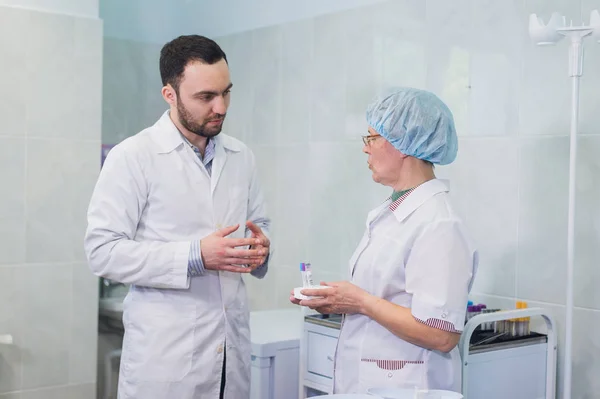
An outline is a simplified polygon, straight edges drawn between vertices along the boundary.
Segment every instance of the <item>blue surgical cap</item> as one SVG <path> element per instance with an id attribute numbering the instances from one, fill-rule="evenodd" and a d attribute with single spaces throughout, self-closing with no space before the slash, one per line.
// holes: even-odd
<path id="1" fill-rule="evenodd" d="M 449 164 L 455 160 L 458 148 L 457 136 L 452 114 L 448 107 L 433 93 L 412 88 L 398 88 L 387 92 L 376 99 L 367 109 L 367 121 L 371 127 L 393 145 L 401 153 L 436 164 L 444 165 Z"/>

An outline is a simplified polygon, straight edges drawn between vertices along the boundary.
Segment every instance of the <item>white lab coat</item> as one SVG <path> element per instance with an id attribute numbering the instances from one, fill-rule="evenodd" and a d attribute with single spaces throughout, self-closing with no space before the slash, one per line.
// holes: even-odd
<path id="1" fill-rule="evenodd" d="M 114 147 L 108 155 L 101 172 L 89 206 L 85 248 L 92 271 L 98 276 L 132 285 L 124 303 L 123 321 L 125 328 L 119 382 L 119 399 L 218 399 L 224 351 L 226 344 L 226 380 L 225 399 L 249 399 L 250 369 L 249 313 L 244 282 L 240 273 L 208 271 L 203 275 L 189 278 L 187 274 L 191 241 L 201 239 L 222 227 L 239 224 L 241 228 L 230 237 L 250 236 L 245 227 L 246 220 L 253 220 L 268 235 L 269 220 L 266 216 L 262 193 L 257 180 L 254 156 L 247 146 L 223 133 L 214 138 L 216 145 L 211 177 L 206 171 L 192 149 L 186 144 L 166 112 L 156 124 Z M 267 271 L 266 264 L 258 273 L 261 278 Z"/>
<path id="2" fill-rule="evenodd" d="M 450 205 L 446 186 L 439 180 L 432 180 L 417 187 L 393 212 L 389 207 L 391 199 L 369 213 L 366 232 L 350 261 L 351 282 L 376 296 L 410 309 L 414 317 L 431 325 L 459 331 L 463 329 L 468 295 L 477 268 L 478 256 L 461 222 Z M 461 370 L 460 357 L 457 347 L 446 353 L 425 349 L 402 340 L 378 323 L 363 315 L 346 315 L 343 322 L 335 358 L 334 393 L 365 393 L 369 387 L 412 387 L 460 391 Z"/>

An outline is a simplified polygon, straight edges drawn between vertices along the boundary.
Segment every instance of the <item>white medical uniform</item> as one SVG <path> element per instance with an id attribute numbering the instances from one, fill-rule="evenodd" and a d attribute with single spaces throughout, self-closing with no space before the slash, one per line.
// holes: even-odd
<path id="1" fill-rule="evenodd" d="M 222 133 L 215 137 L 215 155 L 210 176 L 190 146 L 186 144 L 166 112 L 155 125 L 124 141 L 112 149 L 104 164 L 88 210 L 88 229 L 84 241 L 90 267 L 97 276 L 132 285 L 124 304 L 124 321 L 125 330 L 119 380 L 119 399 L 218 399 L 223 361 L 226 350 L 226 399 L 249 399 L 251 349 L 250 345 L 249 316 L 244 282 L 240 273 L 207 271 L 202 275 L 188 278 L 188 263 L 191 241 L 201 239 L 222 227 L 240 224 L 240 228 L 229 237 L 243 237 L 252 234 L 244 228 L 246 220 L 253 220 L 268 235 L 269 220 L 266 216 L 262 193 L 257 180 L 254 155 L 243 143 Z M 266 264 L 262 269 L 262 278 L 267 270 Z"/>
<path id="2" fill-rule="evenodd" d="M 463 330 L 468 295 L 477 269 L 478 255 L 462 223 L 450 205 L 447 186 L 439 180 L 430 180 L 392 203 L 391 199 L 369 213 L 366 231 L 350 262 L 351 282 L 374 295 L 401 306 L 411 309 L 412 315 L 419 321 L 431 326 L 449 331 L 459 332 Z M 417 386 L 424 388 L 460 391 L 461 367 L 458 347 L 447 353 L 422 348 L 400 339 L 375 321 L 363 315 L 345 315 L 335 356 L 334 393 L 365 393 L 369 387 L 396 387 Z"/>

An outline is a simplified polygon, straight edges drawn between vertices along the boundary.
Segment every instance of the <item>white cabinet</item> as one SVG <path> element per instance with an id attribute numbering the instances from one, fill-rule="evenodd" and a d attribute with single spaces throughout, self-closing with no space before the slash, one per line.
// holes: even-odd
<path id="1" fill-rule="evenodd" d="M 329 335 L 330 331 L 316 332 L 318 331 L 307 331 L 307 372 L 308 378 L 315 377 L 315 379 L 327 379 L 329 380 L 333 378 L 333 359 L 335 352 L 337 338 L 333 336 Z M 325 330 L 322 326 L 321 329 Z"/>
<path id="2" fill-rule="evenodd" d="M 333 385 L 334 357 L 340 330 L 341 317 L 337 315 L 331 315 L 330 317 L 319 315 L 311 315 L 305 317 L 304 328 L 301 345 L 301 360 L 300 364 L 302 385 L 300 394 L 302 399 L 319 394 L 328 394 L 332 393 Z"/>
<path id="3" fill-rule="evenodd" d="M 251 343 L 251 394 L 250 399 L 298 399 L 299 373 L 299 351 L 302 328 L 303 315 L 300 309 L 259 311 L 251 312 L 250 317 Z"/>

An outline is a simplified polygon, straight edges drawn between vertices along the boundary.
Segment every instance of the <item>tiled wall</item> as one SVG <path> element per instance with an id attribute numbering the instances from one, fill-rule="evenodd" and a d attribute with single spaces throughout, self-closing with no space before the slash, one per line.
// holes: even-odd
<path id="1" fill-rule="evenodd" d="M 130 41 L 104 37 L 102 116 L 102 143 L 107 144 L 115 144 L 153 124 L 162 114 L 165 110 L 167 105 L 160 94 L 162 86 L 159 71 L 159 56 L 162 45 Z"/>
<path id="2" fill-rule="evenodd" d="M 290 289 L 300 284 L 298 262 L 312 261 L 316 279 L 329 281 L 345 278 L 347 263 L 363 231 L 366 213 L 389 194 L 389 190 L 371 181 L 360 137 L 367 129 L 363 111 L 377 90 L 394 84 L 426 88 L 439 94 L 453 109 L 460 135 L 459 157 L 452 166 L 435 168 L 439 177 L 449 179 L 455 203 L 478 243 L 482 259 L 473 297 L 494 306 L 513 307 L 516 298 L 549 309 L 557 319 L 562 353 L 564 334 L 570 95 L 567 42 L 546 49 L 533 46 L 527 36 L 528 15 L 534 11 L 547 19 L 552 11 L 562 12 L 579 24 L 581 15 L 587 24 L 590 10 L 600 7 L 600 0 L 392 0 L 371 6 L 218 38 L 229 58 L 234 86 L 225 132 L 244 140 L 255 152 L 273 223 L 274 255 L 266 281 L 248 280 L 252 309 L 287 307 Z M 581 127 L 579 143 L 575 290 L 576 298 L 574 350 L 573 398 L 594 398 L 600 388 L 600 345 L 595 328 L 600 326 L 600 296 L 594 288 L 600 284 L 598 267 L 600 232 L 600 83 L 600 45 L 588 39 L 581 93 Z M 158 54 L 161 46 L 107 39 L 105 47 L 105 91 L 103 123 L 103 142 L 119 140 L 153 123 L 166 107 L 159 95 Z"/>
<path id="3" fill-rule="evenodd" d="M 13 334 L 14 346 L 0 345 L 0 398 L 5 399 L 88 399 L 95 398 L 98 280 L 88 271 L 82 247 L 87 204 L 99 169 L 101 134 L 102 22 L 96 18 L 78 17 L 0 6 L 0 70 L 3 77 L 0 81 L 0 184 L 2 188 L 0 199 L 0 334 Z"/>
<path id="4" fill-rule="evenodd" d="M 97 18 L 99 11 L 99 0 L 0 0 L 0 6 L 16 7 L 24 9 L 28 9 L 74 16 L 83 17 Z"/>
<path id="5" fill-rule="evenodd" d="M 274 222 L 274 255 L 272 272 L 266 282 L 250 280 L 251 301 L 254 308 L 286 307 L 289 289 L 301 281 L 296 265 L 303 260 L 311 260 L 318 279 L 331 280 L 344 276 L 347 262 L 362 233 L 367 211 L 390 191 L 371 182 L 359 135 L 366 131 L 364 109 L 378 89 L 392 85 L 408 85 L 433 90 L 447 102 L 455 114 L 460 137 L 459 159 L 451 166 L 436 168 L 438 176 L 449 179 L 455 203 L 475 238 L 481 251 L 481 266 L 472 296 L 489 304 L 513 307 L 517 298 L 552 311 L 559 325 L 561 365 L 564 337 L 570 97 L 567 42 L 544 48 L 532 46 L 527 35 L 528 14 L 535 12 L 547 19 L 552 11 L 559 11 L 578 22 L 588 22 L 591 9 L 600 8 L 600 1 L 574 1 L 392 0 L 377 5 L 219 38 L 229 57 L 234 85 L 227 129 L 243 138 L 255 151 Z M 600 45 L 588 39 L 581 93 L 581 118 L 578 161 L 575 294 L 573 398 L 593 398 L 600 389 L 600 343 L 595 327 L 600 326 L 600 296 L 595 288 L 600 284 L 599 259 L 600 221 Z"/>

